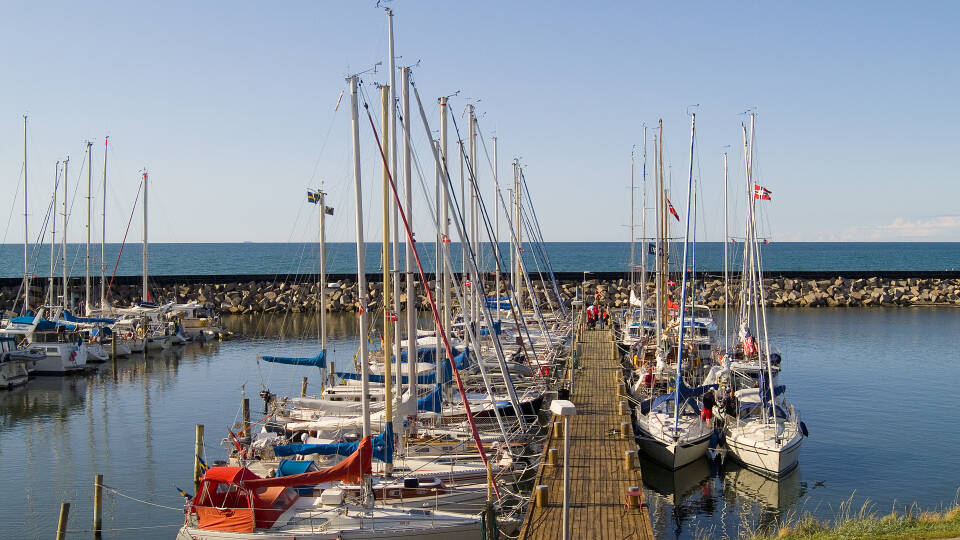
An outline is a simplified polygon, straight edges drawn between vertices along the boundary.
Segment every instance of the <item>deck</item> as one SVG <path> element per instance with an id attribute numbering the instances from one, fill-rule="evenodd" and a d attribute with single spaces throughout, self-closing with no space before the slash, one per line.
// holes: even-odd
<path id="1" fill-rule="evenodd" d="M 618 376 L 620 368 L 611 330 L 585 330 L 580 337 L 580 369 L 575 371 L 570 400 L 577 406 L 577 416 L 571 419 L 570 459 L 571 463 L 570 538 L 617 539 L 639 538 L 653 539 L 649 512 L 641 494 L 641 506 L 632 509 L 626 506 L 628 487 L 642 485 L 640 468 L 635 458 L 632 470 L 626 470 L 624 453 L 638 448 L 631 433 L 625 440 L 620 434 L 621 423 L 631 418 L 619 414 Z M 549 504 L 541 509 L 532 498 L 518 537 L 522 540 L 562 538 L 563 460 L 563 435 L 555 432 L 551 421 L 550 433 L 534 485 L 549 485 Z M 557 448 L 560 455 L 559 466 L 548 466 L 546 456 L 550 448 Z"/>

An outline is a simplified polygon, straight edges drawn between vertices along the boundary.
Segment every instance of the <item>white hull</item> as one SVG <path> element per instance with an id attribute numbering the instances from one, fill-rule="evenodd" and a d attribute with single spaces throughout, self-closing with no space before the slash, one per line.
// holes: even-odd
<path id="1" fill-rule="evenodd" d="M 687 441 L 680 444 L 674 442 L 666 443 L 653 439 L 649 434 L 641 433 L 641 449 L 651 458 L 668 469 L 675 470 L 702 458 L 706 453 L 710 440 L 709 434 L 697 440 Z"/>
<path id="2" fill-rule="evenodd" d="M 27 370 L 25 361 L 6 361 L 0 363 L 0 389 L 7 389 L 26 384 L 29 378 L 29 374 Z"/>
<path id="3" fill-rule="evenodd" d="M 34 372 L 38 374 L 61 375 L 80 372 L 86 368 L 87 358 L 85 347 L 78 349 L 75 345 L 59 344 L 39 344 L 33 347 L 39 347 L 46 350 L 46 356 L 36 361 Z"/>
<path id="4" fill-rule="evenodd" d="M 782 476 L 792 471 L 798 464 L 799 455 L 803 436 L 794 428 L 793 436 L 778 445 L 773 439 L 758 439 L 748 436 L 738 435 L 735 428 L 726 435 L 726 445 L 731 455 L 739 462 L 749 468 L 762 474 L 777 476 Z"/>

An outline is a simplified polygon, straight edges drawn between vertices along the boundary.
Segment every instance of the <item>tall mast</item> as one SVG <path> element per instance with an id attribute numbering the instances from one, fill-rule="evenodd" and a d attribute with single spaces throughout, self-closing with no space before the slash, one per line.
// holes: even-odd
<path id="1" fill-rule="evenodd" d="M 105 255 L 106 225 L 106 201 L 107 179 L 107 158 L 108 142 L 109 136 L 106 136 L 104 143 L 104 158 L 102 204 L 102 235 L 100 248 L 100 307 L 102 311 L 106 306 L 106 293 L 105 272 L 106 268 Z"/>
<path id="2" fill-rule="evenodd" d="M 396 79 L 393 14 L 391 8 L 386 8 L 388 19 L 388 66 L 390 71 L 389 80 L 389 91 L 390 145 L 389 149 L 390 163 L 390 173 L 394 179 L 398 178 L 397 169 L 397 145 L 396 141 L 397 133 L 396 122 L 397 116 Z M 393 237 L 392 270 L 396 274 L 399 268 L 399 214 L 396 202 L 393 202 Z M 398 338 L 394 340 L 394 352 L 396 365 L 397 391 L 395 398 L 398 405 L 400 399 L 402 386 L 401 365 L 401 352 L 399 332 L 396 332 Z M 393 282 L 393 310 L 399 318 L 400 308 L 399 300 L 400 296 L 399 280 L 398 276 Z M 395 329 L 399 330 L 399 325 L 395 325 Z M 390 219 L 386 215 L 384 219 Z"/>
<path id="3" fill-rule="evenodd" d="M 473 104 L 468 104 L 468 147 L 469 151 L 468 158 L 468 171 L 470 187 L 470 241 L 474 256 L 479 258 L 478 225 L 478 208 L 477 191 L 478 193 L 476 158 L 476 120 Z M 481 283 L 473 283 L 469 297 L 470 313 L 469 320 L 471 324 L 476 324 L 478 317 L 478 307 L 479 295 L 477 291 L 481 290 Z"/>
<path id="4" fill-rule="evenodd" d="M 47 304 L 53 307 L 55 299 L 54 291 L 55 285 L 55 255 L 56 233 L 56 209 L 57 185 L 59 174 L 59 167 L 60 161 L 57 161 L 55 171 L 55 180 L 53 192 L 53 200 L 50 214 L 52 222 L 50 239 L 50 259 L 49 282 L 47 296 Z"/>
<path id="5" fill-rule="evenodd" d="M 90 269 L 91 253 L 90 249 L 91 235 L 92 205 L 92 142 L 87 141 L 88 188 L 87 201 L 86 242 L 85 281 L 85 296 L 84 313 L 88 316 L 91 310 L 90 295 L 91 284 L 90 277 Z"/>
<path id="6" fill-rule="evenodd" d="M 687 278 L 686 265 L 689 244 L 688 240 L 690 228 L 693 176 L 693 167 L 695 132 L 695 113 L 691 113 L 691 132 L 689 173 L 687 191 L 687 205 L 685 217 L 686 221 L 681 272 L 681 289 L 679 311 L 678 344 L 677 351 L 677 368 L 675 390 L 675 398 L 674 417 L 675 423 L 674 430 L 675 434 L 678 430 L 679 412 L 682 407 L 680 400 L 680 389 L 682 385 L 682 363 L 686 298 Z"/>
<path id="7" fill-rule="evenodd" d="M 417 396 L 417 363 L 416 298 L 414 280 L 414 263 L 413 244 L 407 239 L 405 256 L 406 286 L 407 304 L 406 302 L 407 343 L 408 362 L 407 367 L 408 387 L 411 400 Z M 413 222 L 412 191 L 412 170 L 410 140 L 411 115 L 409 99 L 409 87 L 410 67 L 403 67 L 401 71 L 401 81 L 402 89 L 401 96 L 403 116 L 403 159 L 405 199 L 407 226 L 412 231 L 414 226 Z"/>
<path id="8" fill-rule="evenodd" d="M 516 238 L 515 253 L 515 288 L 518 306 L 518 311 L 522 312 L 523 306 L 523 280 L 521 276 L 522 272 L 522 264 L 521 259 L 523 251 L 522 244 L 522 231 L 520 225 L 521 202 L 520 193 L 520 166 L 518 161 L 516 161 L 514 180 L 514 212 L 513 227 L 515 231 Z"/>
<path id="9" fill-rule="evenodd" d="M 499 204 L 497 204 L 499 195 L 498 172 L 498 159 L 497 138 L 495 135 L 492 139 L 493 145 L 493 157 L 494 203 L 495 220 L 494 235 L 495 248 L 493 251 L 495 257 L 499 257 L 500 252 L 499 237 Z M 501 321 L 500 298 L 501 293 L 500 290 L 500 260 L 494 261 L 495 281 L 495 289 L 497 321 Z"/>
<path id="10" fill-rule="evenodd" d="M 634 221 L 635 209 L 634 201 L 635 189 L 635 144 L 631 149 L 631 166 L 630 177 L 631 181 L 630 192 L 630 226 L 629 224 L 630 238 L 630 292 L 634 294 L 635 284 L 635 271 L 636 267 L 635 250 L 635 225 Z"/>
<path id="11" fill-rule="evenodd" d="M 729 335 L 728 328 L 729 293 L 728 254 L 729 233 L 728 226 L 728 159 L 727 152 L 723 152 L 724 179 L 723 195 L 724 201 L 724 234 L 723 238 L 724 276 L 724 346 L 723 353 L 727 354 L 729 345 L 728 340 Z"/>
<path id="12" fill-rule="evenodd" d="M 440 221 L 442 214 L 443 199 L 441 193 L 441 177 L 443 173 L 439 159 L 435 159 L 435 211 L 434 215 L 437 225 L 435 240 L 435 273 L 434 288 L 437 294 L 441 299 L 436 300 L 438 309 L 443 309 L 442 298 L 444 289 L 441 284 L 443 269 L 443 227 Z M 442 323 L 439 317 L 434 319 L 435 341 L 435 357 L 434 368 L 435 378 L 440 378 L 441 359 L 443 354 L 443 346 L 440 338 Z M 439 140 L 435 139 L 431 141 L 435 154 L 439 156 Z M 407 136 L 411 136 L 408 131 Z"/>
<path id="13" fill-rule="evenodd" d="M 28 180 L 27 157 L 27 115 L 24 115 L 24 207 L 24 307 L 23 314 L 25 314 L 29 311 L 30 305 L 30 285 L 29 262 L 29 242 L 28 219 Z"/>
<path id="14" fill-rule="evenodd" d="M 61 256 L 62 264 L 62 287 L 63 297 L 62 306 L 65 311 L 68 307 L 68 286 L 67 263 L 67 248 L 68 214 L 68 190 L 69 178 L 68 173 L 69 155 L 65 161 L 64 167 L 63 206 L 63 219 L 62 250 Z"/>
<path id="15" fill-rule="evenodd" d="M 663 279 L 661 259 L 663 252 L 662 224 L 665 211 L 663 207 L 663 198 L 661 180 L 659 172 L 659 145 L 661 145 L 662 127 L 662 119 L 659 120 L 658 133 L 654 135 L 655 184 L 656 200 L 656 252 L 655 256 L 656 278 L 656 335 L 658 351 L 661 344 L 664 317 L 663 306 L 664 308 L 665 283 Z"/>
<path id="16" fill-rule="evenodd" d="M 441 118 L 440 127 L 440 156 L 442 169 L 440 178 L 449 178 L 448 159 L 448 124 L 447 120 L 448 112 L 447 96 L 439 98 Z M 442 297 L 443 301 L 443 325 L 444 331 L 449 331 L 451 327 L 452 313 L 451 276 L 445 270 L 443 277 Z M 442 195 L 443 199 L 442 206 L 442 242 L 450 242 L 450 187 L 448 181 L 442 180 Z M 438 252 L 443 251 L 438 244 L 437 248 Z M 440 365 L 440 359 L 437 357 L 437 364 Z M 450 261 L 451 268 L 454 261 Z"/>
<path id="17" fill-rule="evenodd" d="M 363 423 L 362 432 L 363 437 L 371 436 L 371 427 L 369 401 L 368 350 L 366 337 L 368 333 L 368 319 L 366 297 L 367 286 L 365 270 L 365 250 L 363 229 L 361 167 L 360 162 L 359 130 L 357 94 L 357 75 L 348 78 L 351 103 L 352 127 L 352 149 L 354 165 L 353 173 L 355 190 L 356 221 L 357 271 L 358 293 L 359 330 L 360 340 L 359 361 L 361 372 L 361 399 Z M 387 400 L 391 399 L 386 395 Z"/>
<path id="18" fill-rule="evenodd" d="M 319 215 L 319 263 L 320 283 L 319 298 L 320 334 L 321 350 L 326 352 L 327 342 L 326 311 L 326 289 L 327 285 L 325 261 L 325 216 L 327 212 L 327 208 L 325 204 L 325 191 L 318 190 L 320 198 L 319 203 L 320 210 Z"/>
<path id="19" fill-rule="evenodd" d="M 641 247 L 641 289 L 640 293 L 641 309 L 641 322 L 643 319 L 643 315 L 646 305 L 646 271 L 647 263 L 646 259 L 647 249 L 646 224 L 647 197 L 646 178 L 647 138 L 647 129 L 645 123 L 643 126 L 643 157 L 642 166 L 641 229 L 641 237 L 644 239 Z"/>
<path id="20" fill-rule="evenodd" d="M 148 285 L 148 197 L 148 172 L 144 169 L 143 176 L 143 234 L 142 257 L 142 301 L 146 302 L 150 301 Z"/>
<path id="21" fill-rule="evenodd" d="M 390 311 L 390 292 L 391 288 L 390 263 L 390 244 L 391 240 L 390 227 L 390 173 L 388 164 L 384 161 L 382 173 L 382 201 L 383 223 L 382 250 L 382 271 L 384 312 L 383 319 L 383 355 L 384 377 L 385 413 L 385 432 L 392 436 L 393 407 L 392 390 L 392 362 L 391 355 L 393 339 L 393 329 L 399 314 Z M 390 120 L 389 116 L 391 88 L 387 86 L 381 86 L 381 121 L 382 143 L 384 155 L 388 153 L 390 141 Z M 392 455 L 386 455 L 385 468 L 385 474 L 392 474 Z M 366 339 L 364 334 L 360 336 L 362 340 Z M 365 288 L 359 294 L 365 294 Z"/>

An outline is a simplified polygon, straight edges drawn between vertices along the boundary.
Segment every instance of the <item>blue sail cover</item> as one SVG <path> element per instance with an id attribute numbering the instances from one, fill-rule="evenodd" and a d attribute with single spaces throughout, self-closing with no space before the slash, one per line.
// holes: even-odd
<path id="1" fill-rule="evenodd" d="M 106 324 L 114 324 L 117 320 L 110 318 L 88 318 L 75 316 L 68 311 L 64 309 L 63 316 L 64 321 L 74 323 Z"/>
<path id="2" fill-rule="evenodd" d="M 53 331 L 60 327 L 62 327 L 69 331 L 73 331 L 76 330 L 76 325 L 59 322 L 51 321 L 47 319 L 40 319 L 35 329 L 37 331 Z M 11 323 L 29 325 L 33 325 L 35 317 L 27 316 L 18 316 L 10 320 Z"/>
<path id="3" fill-rule="evenodd" d="M 501 321 L 493 321 L 493 329 L 496 335 L 501 335 L 501 329 L 502 325 Z M 480 335 L 490 335 L 490 329 L 485 327 L 480 329 Z"/>
<path id="4" fill-rule="evenodd" d="M 425 396 L 418 399 L 417 408 L 418 406 L 418 411 L 440 413 L 442 406 L 442 385 L 437 384 L 431 392 Z"/>
<path id="5" fill-rule="evenodd" d="M 435 363 L 435 348 L 417 348 L 417 360 L 428 363 Z M 408 359 L 408 354 L 407 350 L 401 350 L 401 363 L 406 363 Z M 396 356 L 391 354 L 391 360 L 395 361 Z"/>
<path id="6" fill-rule="evenodd" d="M 660 405 L 667 402 L 673 401 L 678 395 L 681 403 L 703 394 L 708 390 L 713 390 L 718 388 L 717 384 L 699 386 L 694 388 L 687 387 L 681 379 L 678 383 L 677 392 L 673 392 L 659 396 L 653 400 L 650 410 L 654 410 Z M 699 412 L 699 409 L 693 401 L 694 408 Z"/>
<path id="7" fill-rule="evenodd" d="M 458 370 L 462 370 L 470 367 L 469 350 L 467 350 L 456 356 L 454 360 Z M 441 363 L 441 379 L 440 383 L 447 383 L 453 380 L 452 370 L 448 362 Z M 431 371 L 430 373 L 422 374 L 417 376 L 417 383 L 426 385 L 429 384 L 437 384 L 435 372 Z M 349 380 L 361 380 L 361 375 L 357 373 L 347 372 L 336 372 L 336 375 L 342 379 Z M 367 377 L 370 382 L 381 384 L 384 383 L 384 375 L 371 374 Z M 402 384 L 408 384 L 408 377 L 404 375 L 402 378 Z"/>
<path id="8" fill-rule="evenodd" d="M 308 366 L 313 366 L 319 368 L 326 368 L 326 351 L 324 348 L 318 355 L 311 357 L 291 357 L 269 356 L 262 356 L 262 360 L 269 362 L 289 365 Z"/>
<path id="9" fill-rule="evenodd" d="M 500 297 L 498 298 L 486 298 L 486 304 L 488 309 L 494 309 L 507 310 L 511 309 L 510 297 Z"/>
<path id="10" fill-rule="evenodd" d="M 359 446 L 360 441 L 349 442 L 318 444 L 291 444 L 274 446 L 275 456 L 280 457 L 312 454 L 348 456 L 354 453 Z M 386 432 L 382 432 L 371 438 L 373 449 L 373 458 L 386 462 L 388 453 L 392 458 L 393 444 L 392 437 L 386 437 Z"/>

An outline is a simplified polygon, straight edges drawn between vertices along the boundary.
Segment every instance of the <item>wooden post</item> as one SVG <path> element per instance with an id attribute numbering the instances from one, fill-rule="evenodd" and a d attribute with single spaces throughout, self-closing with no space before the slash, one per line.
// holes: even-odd
<path id="1" fill-rule="evenodd" d="M 204 424 L 196 424 L 195 435 L 195 449 L 194 472 L 193 474 L 194 486 L 195 491 L 199 489 L 201 473 L 200 457 L 203 449 L 204 441 Z"/>
<path id="2" fill-rule="evenodd" d="M 537 485 L 535 489 L 536 504 L 538 508 L 544 508 L 548 506 L 549 502 L 549 486 L 545 485 Z"/>
<path id="3" fill-rule="evenodd" d="M 634 495 L 634 493 L 638 493 L 640 490 L 640 486 L 629 486 L 628 489 L 627 500 L 629 508 L 636 508 L 640 506 L 640 495 Z"/>
<path id="4" fill-rule="evenodd" d="M 250 407 L 249 398 L 243 398 L 242 403 L 242 436 L 247 439 L 250 435 Z"/>
<path id="5" fill-rule="evenodd" d="M 64 502 L 61 503 L 56 536 L 57 540 L 63 540 L 66 535 L 69 512 L 70 506 L 70 502 Z"/>
<path id="6" fill-rule="evenodd" d="M 547 455 L 547 465 L 554 466 L 558 465 L 559 461 L 558 457 L 559 455 L 559 450 L 555 448 L 549 448 Z"/>
<path id="7" fill-rule="evenodd" d="M 555 421 L 554 424 L 554 432 L 557 437 L 561 437 L 563 434 L 563 422 L 561 421 Z"/>
<path id="8" fill-rule="evenodd" d="M 335 386 L 336 373 L 335 368 L 335 363 L 331 361 L 329 364 L 330 365 L 329 372 L 329 386 L 331 387 Z"/>
<path id="9" fill-rule="evenodd" d="M 117 341 L 118 337 L 115 333 L 112 337 L 111 342 L 111 360 L 115 361 L 117 356 Z"/>
<path id="10" fill-rule="evenodd" d="M 622 400 L 620 401 L 619 402 L 619 414 L 622 415 L 628 414 L 629 409 L 627 400 Z"/>
<path id="11" fill-rule="evenodd" d="M 630 422 L 621 422 L 621 439 L 628 439 L 631 434 L 632 436 L 632 428 Z"/>
<path id="12" fill-rule="evenodd" d="M 624 464 L 625 470 L 629 472 L 635 469 L 635 461 L 636 451 L 634 450 L 624 451 Z"/>
<path id="13" fill-rule="evenodd" d="M 308 377 L 304 376 L 302 380 L 301 391 L 301 397 L 306 397 L 308 382 Z"/>
<path id="14" fill-rule="evenodd" d="M 100 538 L 102 531 L 102 496 L 103 474 L 95 474 L 94 491 L 94 507 L 93 528 L 94 538 Z"/>

